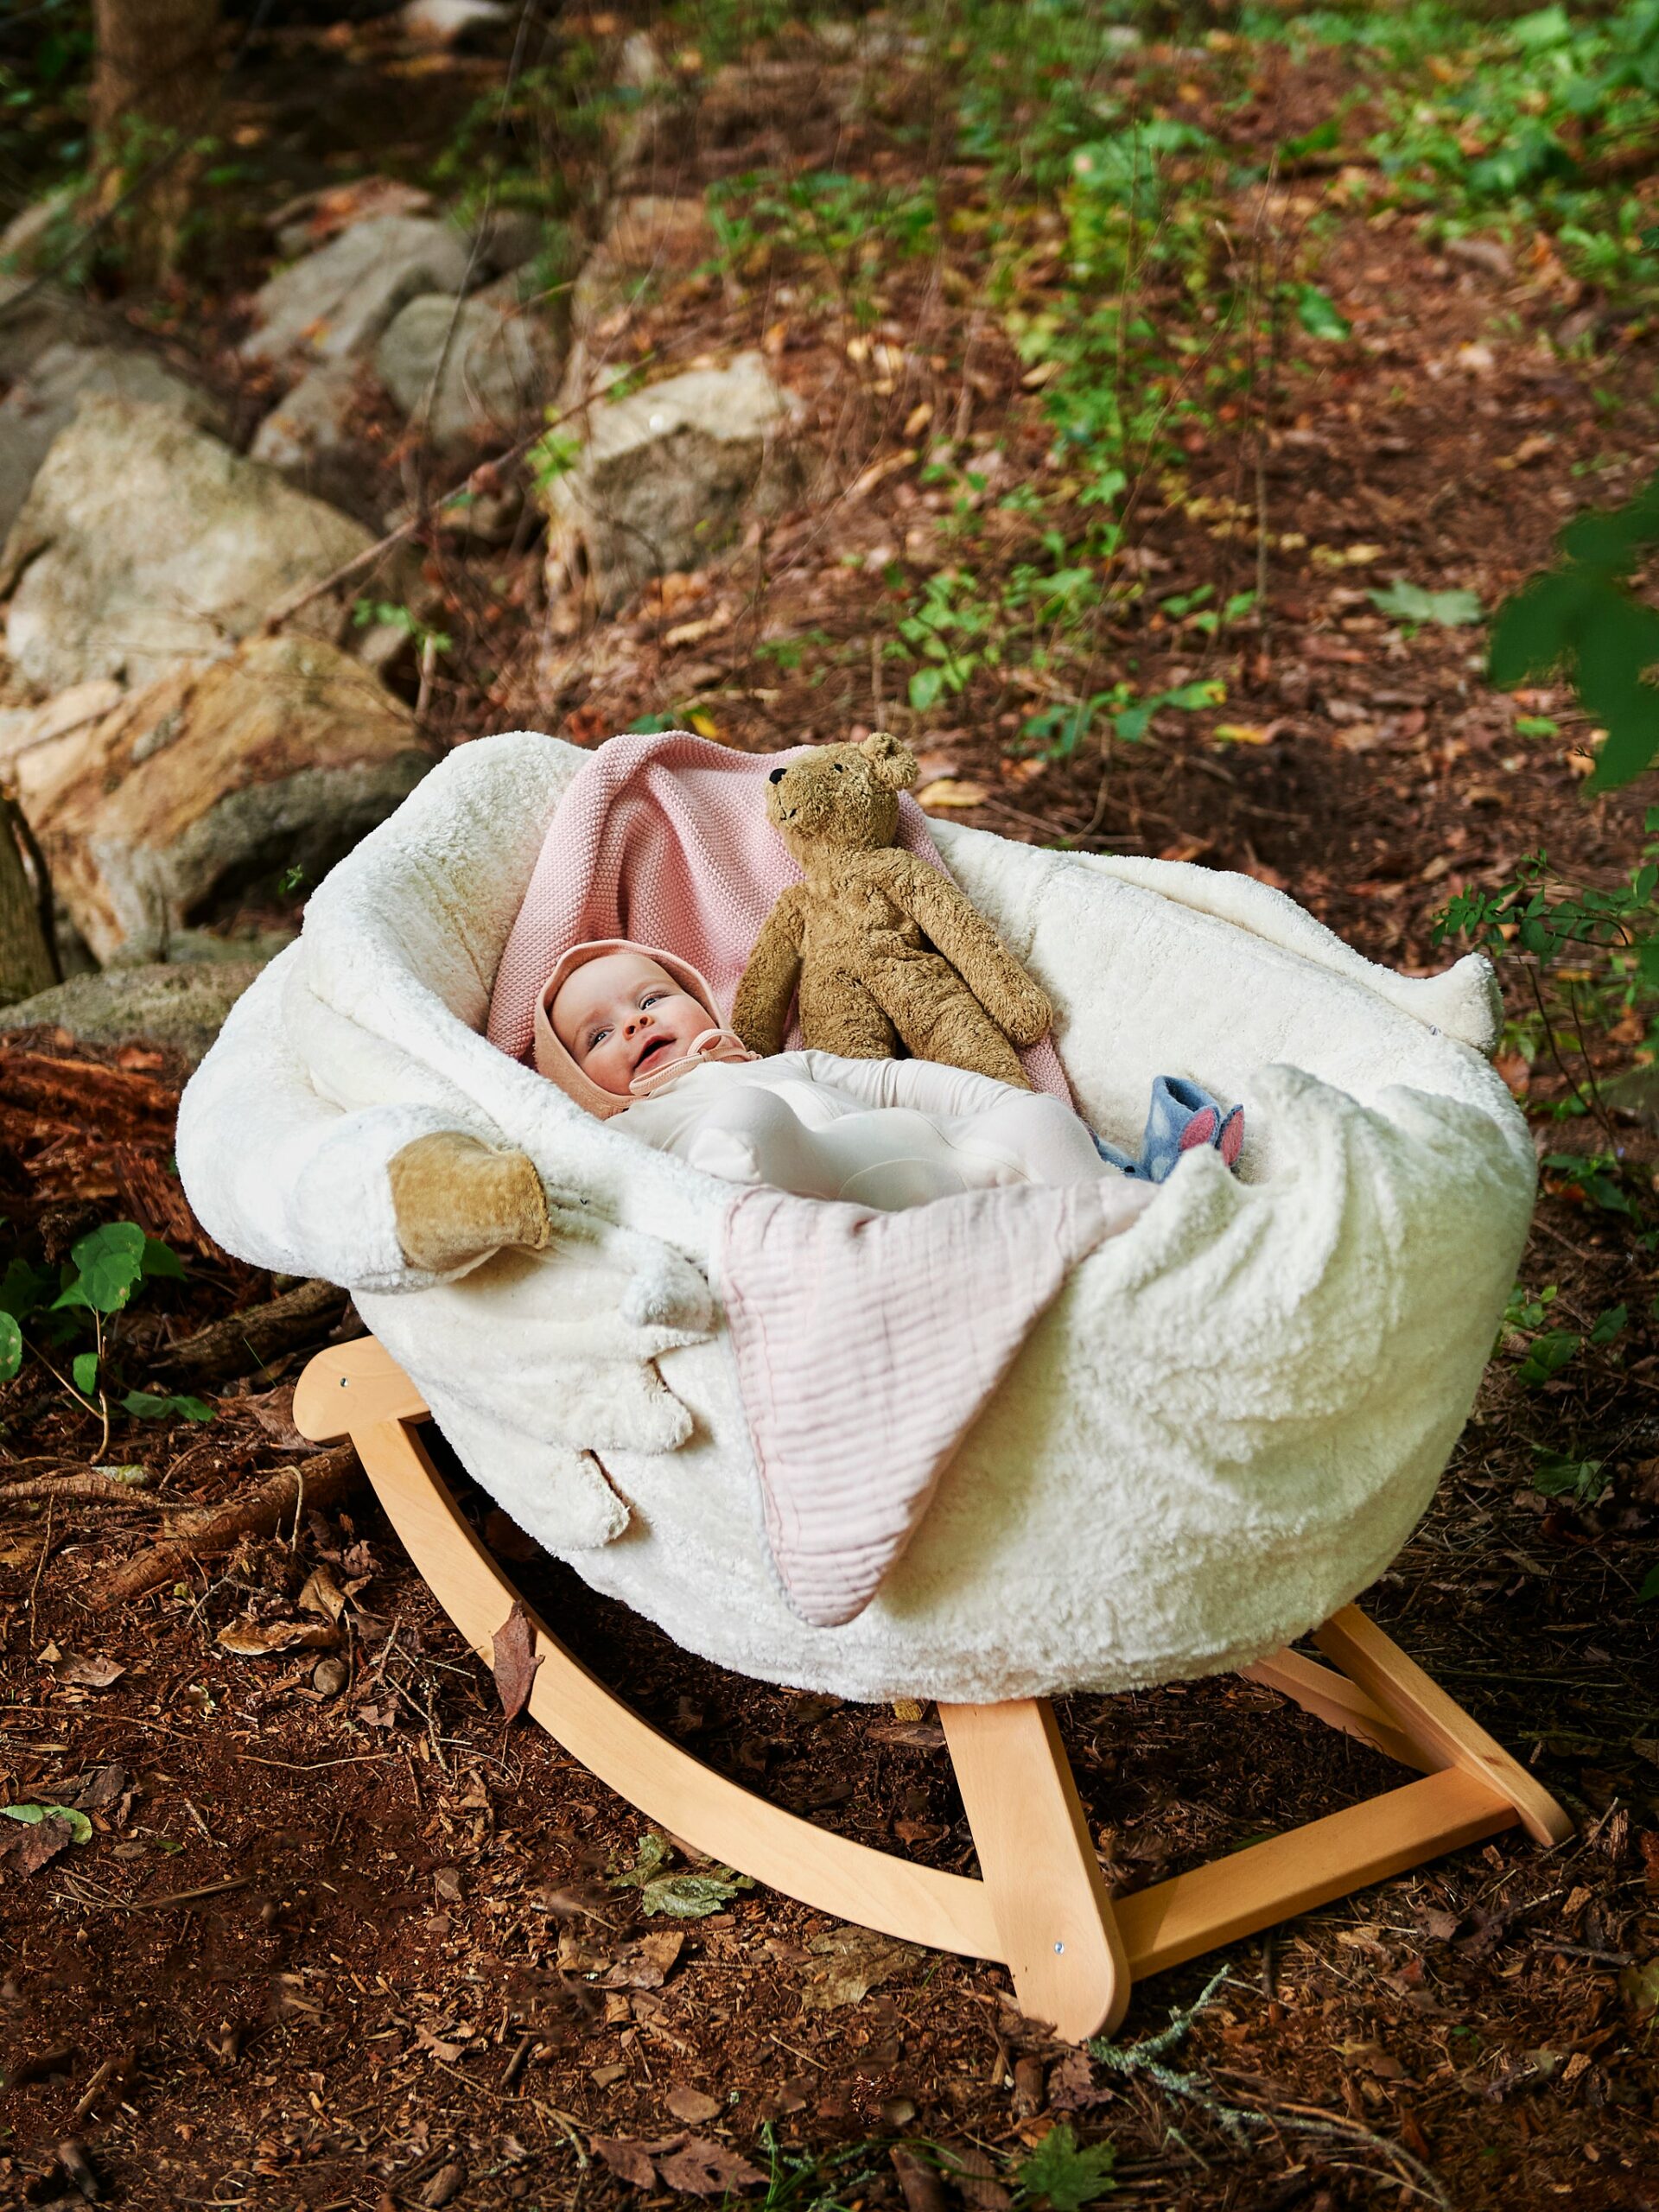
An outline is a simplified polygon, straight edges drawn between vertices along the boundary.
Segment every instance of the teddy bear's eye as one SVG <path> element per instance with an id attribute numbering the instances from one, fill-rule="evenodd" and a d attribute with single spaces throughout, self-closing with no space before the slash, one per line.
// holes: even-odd
<path id="1" fill-rule="evenodd" d="M 836 772 L 844 772 L 844 764 L 837 763 L 833 764 Z"/>

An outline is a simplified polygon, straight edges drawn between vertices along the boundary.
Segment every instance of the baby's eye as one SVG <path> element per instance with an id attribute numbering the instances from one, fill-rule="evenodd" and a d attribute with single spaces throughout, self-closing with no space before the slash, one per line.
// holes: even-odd
<path id="1" fill-rule="evenodd" d="M 591 1052 L 605 1040 L 610 1033 L 609 1028 L 600 1028 L 591 1033 L 588 1040 L 588 1049 Z"/>

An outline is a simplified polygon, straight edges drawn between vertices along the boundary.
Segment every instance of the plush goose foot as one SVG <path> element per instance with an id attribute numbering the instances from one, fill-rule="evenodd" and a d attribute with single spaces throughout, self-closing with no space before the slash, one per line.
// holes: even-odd
<path id="1" fill-rule="evenodd" d="M 550 1216 L 539 1174 L 527 1154 L 516 1151 L 499 1152 L 475 1137 L 457 1132 L 441 1132 L 416 1140 L 392 1157 L 389 1170 L 398 1242 L 410 1266 L 436 1275 L 453 1274 L 509 1246 L 533 1249 L 543 1249 L 551 1236 Z"/>

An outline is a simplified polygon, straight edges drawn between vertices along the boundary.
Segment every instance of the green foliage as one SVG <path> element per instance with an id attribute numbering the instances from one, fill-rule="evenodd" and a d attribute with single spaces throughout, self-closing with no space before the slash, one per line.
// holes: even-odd
<path id="1" fill-rule="evenodd" d="M 1505 689 L 1561 672 L 1572 684 L 1581 709 L 1607 732 L 1586 791 L 1615 788 L 1629 782 L 1649 765 L 1659 745 L 1659 688 L 1648 679 L 1659 660 L 1659 612 L 1632 593 L 1630 579 L 1659 546 L 1659 474 L 1622 507 L 1579 516 L 1559 534 L 1555 564 L 1503 604 L 1493 625 L 1489 673 L 1491 683 Z"/>
<path id="2" fill-rule="evenodd" d="M 353 603 L 353 618 L 355 627 L 391 627 L 410 639 L 418 652 L 423 655 L 429 648 L 435 654 L 451 652 L 454 640 L 446 633 L 426 624 L 405 604 L 384 601 L 359 600 Z"/>
<path id="3" fill-rule="evenodd" d="M 1570 1496 L 1578 1504 L 1592 1505 L 1601 1496 L 1611 1478 L 1601 1459 L 1576 1459 L 1542 1447 L 1535 1447 L 1533 1487 L 1541 1495 L 1553 1497 Z"/>
<path id="4" fill-rule="evenodd" d="M 938 210 L 932 185 L 901 190 L 836 171 L 815 171 L 786 177 L 773 172 L 753 173 L 711 186 L 706 200 L 721 267 L 732 273 L 763 275 L 779 251 L 829 280 L 833 291 L 864 322 L 874 319 L 873 295 L 889 254 L 913 256 L 935 250 Z"/>
<path id="5" fill-rule="evenodd" d="M 1637 1592 L 1637 1602 L 1644 1604 L 1659 1601 L 1659 1566 L 1649 1570 Z"/>
<path id="6" fill-rule="evenodd" d="M 1556 1378 L 1578 1354 L 1584 1339 L 1575 1332 L 1552 1329 L 1535 1337 L 1516 1370 L 1517 1379 L 1529 1388 L 1540 1388 Z"/>
<path id="7" fill-rule="evenodd" d="M 54 1802 L 20 1802 L 0 1807 L 0 1815 L 24 1825 L 37 1825 L 48 1818 L 60 1821 L 70 1828 L 72 1843 L 84 1846 L 92 1840 L 93 1831 L 90 1817 L 77 1808 Z"/>
<path id="8" fill-rule="evenodd" d="M 1372 589 L 1368 595 L 1380 613 L 1417 626 L 1430 622 L 1446 627 L 1462 626 L 1481 620 L 1479 596 L 1471 590 L 1457 588 L 1433 592 L 1400 579 L 1385 589 Z"/>
<path id="9" fill-rule="evenodd" d="M 1113 2177 L 1116 2153 L 1110 2143 L 1101 2143 L 1084 2147 L 1079 2145 L 1071 2123 L 1058 2121 L 1017 2170 L 1022 2202 L 1046 2204 L 1054 2212 L 1077 2212 L 1117 2188 Z"/>
<path id="10" fill-rule="evenodd" d="M 687 1872 L 665 1872 L 673 1852 L 664 1837 L 648 1831 L 636 1846 L 636 1862 L 633 1868 L 613 1872 L 607 1878 L 611 1889 L 638 1888 L 642 1908 L 646 1916 L 662 1915 L 679 1918 L 701 1918 L 719 1911 L 740 1892 L 753 1887 L 753 1880 L 728 1866 L 710 1865 Z"/>
<path id="11" fill-rule="evenodd" d="M 1564 883 L 1555 877 L 1543 852 L 1524 855 L 1510 881 L 1489 888 L 1472 887 L 1453 896 L 1433 921 L 1433 942 L 1459 939 L 1521 973 L 1531 994 L 1533 1011 L 1515 1027 L 1516 1039 L 1529 1058 L 1543 1046 L 1568 1083 L 1569 1108 L 1609 1122 L 1586 1044 L 1634 1015 L 1647 1029 L 1638 1057 L 1650 1062 L 1659 1055 L 1659 809 L 1649 809 L 1642 861 L 1623 883 L 1609 889 Z M 1569 1173 L 1589 1201 L 1611 1211 L 1636 1214 L 1618 1158 L 1611 1152 L 1592 1160 L 1552 1156 L 1545 1164 Z"/>
<path id="12" fill-rule="evenodd" d="M 1325 294 L 1312 283 L 1302 283 L 1292 289 L 1292 297 L 1300 327 L 1314 339 L 1336 342 L 1344 341 L 1352 336 L 1351 326 Z"/>
<path id="13" fill-rule="evenodd" d="M 1640 156 L 1654 137 L 1653 99 L 1659 87 L 1659 9 L 1648 0 L 1590 10 L 1551 4 L 1506 22 L 1432 0 L 1402 0 L 1400 5 L 1348 10 L 1258 6 L 1246 10 L 1242 28 L 1252 40 L 1283 40 L 1303 54 L 1322 45 L 1355 48 L 1382 124 L 1363 149 L 1381 172 L 1377 199 L 1422 213 L 1443 235 L 1496 223 L 1529 240 L 1539 230 L 1554 238 L 1573 273 L 1617 291 L 1651 296 L 1654 270 L 1642 235 L 1651 216 L 1624 178 L 1641 170 Z M 1338 128 L 1321 147 L 1317 129 L 1299 143 L 1301 150 L 1328 150 L 1342 142 Z"/>
<path id="14" fill-rule="evenodd" d="M 111 1339 L 107 1330 L 148 1281 L 185 1279 L 186 1271 L 175 1252 L 132 1222 L 108 1223 L 82 1236 L 72 1248 L 68 1261 L 54 1274 L 14 1255 L 0 1278 L 0 1382 L 18 1374 L 30 1348 L 21 1325 L 27 1321 L 39 1356 L 64 1388 L 108 1417 L 103 1368 Z M 120 1402 L 126 1411 L 143 1418 L 178 1418 L 203 1422 L 214 1418 L 213 1409 L 199 1398 L 130 1391 Z M 68 1349 L 68 1376 L 50 1363 L 47 1351 Z M 94 1339 L 89 1347 L 83 1339 L 89 1325 Z"/>

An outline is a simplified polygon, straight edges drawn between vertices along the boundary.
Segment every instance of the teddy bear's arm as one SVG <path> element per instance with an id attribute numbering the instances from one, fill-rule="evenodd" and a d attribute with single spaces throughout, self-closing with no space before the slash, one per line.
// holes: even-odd
<path id="1" fill-rule="evenodd" d="M 1009 951 L 995 931 L 946 874 L 911 856 L 895 850 L 882 859 L 900 864 L 887 873 L 883 886 L 957 972 L 982 1005 L 1018 1047 L 1034 1044 L 1049 1030 L 1052 1011 L 1046 995 Z"/>
<path id="2" fill-rule="evenodd" d="M 790 1007 L 799 980 L 803 962 L 804 918 L 797 887 L 780 893 L 759 934 L 738 988 L 731 1025 L 747 1048 L 766 1058 L 782 1050 Z"/>

